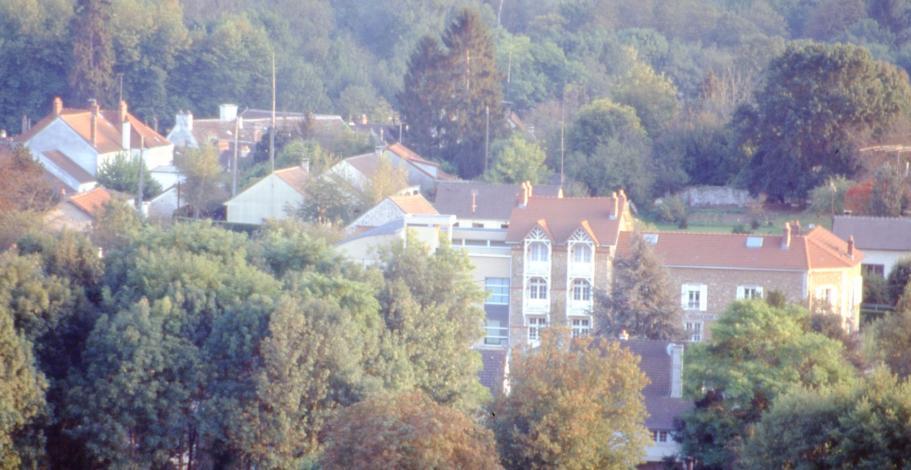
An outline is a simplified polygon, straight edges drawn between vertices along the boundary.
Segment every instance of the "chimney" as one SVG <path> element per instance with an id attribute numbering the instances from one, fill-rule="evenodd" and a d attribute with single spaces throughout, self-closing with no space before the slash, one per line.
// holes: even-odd
<path id="1" fill-rule="evenodd" d="M 669 343 L 667 347 L 667 352 L 671 357 L 671 392 L 670 396 L 673 398 L 682 398 L 683 361 L 683 355 L 684 349 L 683 345 L 673 343 Z"/>
<path id="2" fill-rule="evenodd" d="M 564 198 L 564 194 L 562 186 L 558 189 L 557 198 L 561 199 Z"/>
<path id="3" fill-rule="evenodd" d="M 55 97 L 53 101 L 52 111 L 55 116 L 58 116 L 62 114 L 63 107 L 63 103 L 61 98 L 59 97 Z"/>
<path id="4" fill-rule="evenodd" d="M 526 181 L 526 184 L 528 188 L 528 196 L 529 198 L 533 197 L 533 187 L 530 181 Z"/>
<path id="5" fill-rule="evenodd" d="M 21 120 L 21 133 L 26 133 L 29 129 L 29 123 L 28 118 L 24 113 Z"/>
<path id="6" fill-rule="evenodd" d="M 612 206 L 613 204 L 612 210 L 610 214 L 610 219 L 615 221 L 618 217 L 620 204 L 619 206 L 619 197 L 617 192 L 611 192 Z"/>
<path id="7" fill-rule="evenodd" d="M 848 241 L 848 245 L 847 249 L 848 253 L 848 255 L 852 260 L 854 257 L 855 247 L 855 243 L 853 235 L 850 235 Z"/>
<path id="8" fill-rule="evenodd" d="M 629 340 L 629 336 L 628 332 L 624 329 L 622 329 L 619 335 L 619 339 L 622 341 L 627 341 Z"/>
<path id="9" fill-rule="evenodd" d="M 234 121 L 237 117 L 238 106 L 235 104 L 226 104 L 228 103 L 219 105 L 219 121 Z"/>
<path id="10" fill-rule="evenodd" d="M 791 242 L 791 237 L 792 235 L 790 222 L 786 222 L 784 228 L 784 232 L 781 244 L 781 249 L 789 249 Z"/>
<path id="11" fill-rule="evenodd" d="M 800 222 L 799 220 L 795 220 L 794 222 L 793 220 L 793 233 L 795 236 L 801 234 L 801 229 Z"/>
<path id="12" fill-rule="evenodd" d="M 91 125 L 90 134 L 91 144 L 94 146 L 97 142 L 97 125 L 98 117 L 100 110 L 98 103 L 95 99 L 90 99 L 89 101 L 91 113 Z"/>
<path id="13" fill-rule="evenodd" d="M 310 159 L 308 158 L 303 158 L 301 162 L 300 166 L 305 172 L 309 173 L 310 167 Z"/>
<path id="14" fill-rule="evenodd" d="M 121 100 L 119 104 L 119 116 L 121 124 L 121 130 L 122 148 L 128 151 L 131 147 L 131 125 L 127 116 L 127 104 L 125 101 Z"/>
<path id="15" fill-rule="evenodd" d="M 477 194 L 478 194 L 477 190 L 472 190 L 471 193 L 472 202 L 471 203 L 471 213 L 475 215 L 477 208 Z"/>
<path id="16" fill-rule="evenodd" d="M 361 114 L 360 119 L 360 124 L 366 126 L 368 123 L 368 118 L 366 114 Z"/>
<path id="17" fill-rule="evenodd" d="M 528 206 L 529 192 L 528 182 L 523 182 L 521 186 L 522 190 L 520 202 L 518 207 L 524 207 Z"/>

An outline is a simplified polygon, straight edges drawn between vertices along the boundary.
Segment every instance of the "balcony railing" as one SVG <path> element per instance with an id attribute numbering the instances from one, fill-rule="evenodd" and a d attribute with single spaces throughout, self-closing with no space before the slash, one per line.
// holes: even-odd
<path id="1" fill-rule="evenodd" d="M 495 345 L 506 346 L 508 343 L 508 328 L 496 326 L 485 326 L 486 334 L 484 340 L 484 345 Z"/>

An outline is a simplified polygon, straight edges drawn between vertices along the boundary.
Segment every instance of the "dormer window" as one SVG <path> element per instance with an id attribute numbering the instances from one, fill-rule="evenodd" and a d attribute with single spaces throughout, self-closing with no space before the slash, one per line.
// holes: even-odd
<path id="1" fill-rule="evenodd" d="M 547 262 L 549 259 L 549 251 L 547 246 L 545 242 L 539 241 L 533 241 L 528 244 L 528 258 L 530 262 Z"/>
<path id="2" fill-rule="evenodd" d="M 572 259 L 574 263 L 591 263 L 592 259 L 592 249 L 590 245 L 581 243 L 577 243 L 572 245 Z"/>

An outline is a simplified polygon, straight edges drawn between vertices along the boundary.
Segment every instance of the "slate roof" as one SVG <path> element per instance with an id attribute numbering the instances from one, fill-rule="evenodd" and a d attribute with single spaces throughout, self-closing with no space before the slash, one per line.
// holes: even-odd
<path id="1" fill-rule="evenodd" d="M 519 184 L 488 183 L 477 181 L 442 181 L 437 184 L 435 199 L 433 203 L 439 213 L 470 219 L 508 220 L 518 201 L 518 197 L 522 190 Z M 533 190 L 535 195 L 556 197 L 560 188 L 554 185 L 536 185 Z"/>
<path id="2" fill-rule="evenodd" d="M 833 233 L 844 240 L 853 235 L 857 247 L 863 249 L 889 251 L 911 251 L 911 217 L 889 217 L 849 216 L 835 216 L 833 220 Z"/>
<path id="3" fill-rule="evenodd" d="M 509 220 L 509 227 L 505 241 L 516 243 L 521 242 L 533 228 L 539 227 L 557 244 L 564 244 L 578 228 L 586 231 L 599 246 L 617 245 L 622 216 L 622 212 L 626 210 L 626 196 L 574 198 L 540 197 L 536 188 L 534 197 L 530 197 L 526 206 L 513 208 Z M 614 214 L 615 197 L 620 214 Z"/>
<path id="4" fill-rule="evenodd" d="M 692 401 L 671 397 L 671 384 L 672 360 L 667 351 L 670 341 L 654 340 L 627 340 L 619 341 L 621 345 L 640 357 L 639 368 L 646 374 L 650 382 L 643 390 L 643 395 L 648 413 L 645 424 L 648 429 L 669 430 L 674 429 L 674 420 L 693 407 Z"/>
<path id="5" fill-rule="evenodd" d="M 76 179 L 80 184 L 94 182 L 95 178 L 60 151 L 56 150 L 49 150 L 42 153 L 45 157 L 66 173 Z"/>
<path id="6" fill-rule="evenodd" d="M 811 269 L 844 268 L 856 266 L 863 260 L 863 252 L 856 248 L 852 258 L 848 253 L 848 243 L 818 225 L 807 233 L 792 233 L 790 247 L 782 248 L 783 235 L 767 235 L 679 232 L 643 232 L 658 238 L 652 248 L 665 266 L 719 268 L 786 270 L 806 271 Z M 633 232 L 622 232 L 618 249 L 619 256 L 628 256 Z M 760 247 L 748 247 L 746 240 L 750 239 L 761 239 L 762 243 Z"/>

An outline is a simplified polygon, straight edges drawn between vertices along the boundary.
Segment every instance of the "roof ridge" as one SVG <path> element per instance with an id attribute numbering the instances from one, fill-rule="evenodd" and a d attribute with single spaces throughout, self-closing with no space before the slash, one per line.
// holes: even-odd
<path id="1" fill-rule="evenodd" d="M 697 235 L 729 236 L 751 237 L 780 237 L 780 234 L 764 234 L 744 233 L 722 232 L 689 231 L 685 230 L 640 230 L 638 231 L 643 233 L 666 234 Z M 626 232 L 634 232 L 634 230 L 623 231 Z"/>
<path id="2" fill-rule="evenodd" d="M 834 256 L 845 263 L 846 265 L 851 266 L 853 258 L 848 258 L 847 255 L 843 254 L 839 251 L 834 250 L 825 243 L 819 240 L 812 238 L 808 237 L 809 233 L 803 236 L 807 244 L 812 243 L 812 244 Z M 807 255 L 808 267 L 812 267 L 810 261 L 809 254 L 807 250 Z M 815 227 L 811 232 L 817 228 L 819 227 Z"/>
<path id="3" fill-rule="evenodd" d="M 900 220 L 904 220 L 911 221 L 911 217 L 895 216 L 889 216 L 867 215 L 850 215 L 845 214 L 841 215 L 835 215 L 834 217 L 844 218 L 865 219 L 883 219 Z"/>

